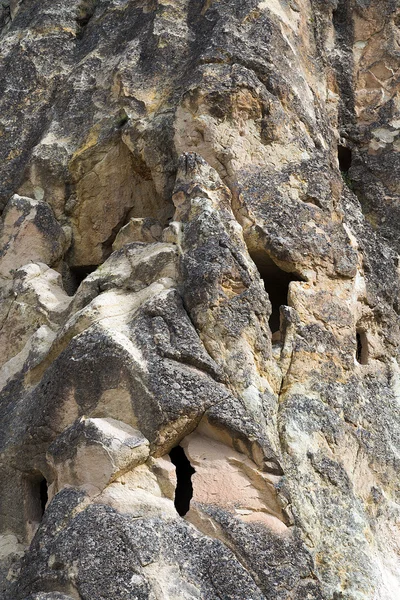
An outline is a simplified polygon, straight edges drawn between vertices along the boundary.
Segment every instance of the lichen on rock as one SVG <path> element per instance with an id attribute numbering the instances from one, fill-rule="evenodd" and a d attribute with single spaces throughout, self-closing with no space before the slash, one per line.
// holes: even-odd
<path id="1" fill-rule="evenodd" d="M 399 153 L 400 149 L 399 40 L 400 11 L 394 0 L 44 0 L 3 0 L 0 11 L 0 597 L 9 600 L 397 600 L 400 596 L 400 411 L 400 237 Z"/>

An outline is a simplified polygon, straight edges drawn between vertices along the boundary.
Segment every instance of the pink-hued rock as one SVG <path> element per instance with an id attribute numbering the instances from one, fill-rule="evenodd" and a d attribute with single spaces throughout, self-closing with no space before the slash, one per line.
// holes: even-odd
<path id="1" fill-rule="evenodd" d="M 275 486 L 279 483 L 280 477 L 269 474 L 262 473 L 250 459 L 226 445 L 195 432 L 184 439 L 181 444 L 195 472 L 192 476 L 193 494 L 193 505 L 200 504 L 213 505 L 226 509 L 245 522 L 259 522 L 279 532 L 283 532 L 287 529 L 277 497 Z"/>
<path id="2" fill-rule="evenodd" d="M 3 221 L 0 227 L 0 277 L 10 277 L 15 270 L 24 265 L 31 262 L 40 262 L 52 266 L 60 260 L 66 248 L 66 237 L 64 231 L 55 218 L 51 208 L 47 203 L 25 197 L 14 195 L 8 203 L 3 214 Z"/>

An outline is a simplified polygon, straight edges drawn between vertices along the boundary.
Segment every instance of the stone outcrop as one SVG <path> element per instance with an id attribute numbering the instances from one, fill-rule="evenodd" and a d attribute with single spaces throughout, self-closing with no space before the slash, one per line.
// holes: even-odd
<path id="1" fill-rule="evenodd" d="M 2 0 L 0 16 L 0 598 L 10 600 L 397 600 L 400 596 L 400 366 L 400 183 L 399 8 L 394 0 L 43 0 Z"/>

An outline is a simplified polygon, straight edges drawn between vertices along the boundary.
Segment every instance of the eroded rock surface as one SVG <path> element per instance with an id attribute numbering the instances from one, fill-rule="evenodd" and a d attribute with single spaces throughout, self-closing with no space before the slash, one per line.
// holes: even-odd
<path id="1" fill-rule="evenodd" d="M 400 117 L 399 74 L 400 10 L 394 0 L 44 0 L 4 0 L 0 7 L 0 411 L 0 597 L 9 600 L 397 600 L 400 596 L 400 351 L 400 194 L 399 187 Z"/>

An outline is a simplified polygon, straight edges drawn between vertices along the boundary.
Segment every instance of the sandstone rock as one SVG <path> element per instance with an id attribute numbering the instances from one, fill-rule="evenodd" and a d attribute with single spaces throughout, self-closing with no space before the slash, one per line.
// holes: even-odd
<path id="1" fill-rule="evenodd" d="M 53 340 L 56 332 L 66 316 L 71 299 L 67 296 L 62 288 L 61 277 L 57 272 L 41 263 L 30 263 L 16 270 L 12 286 L 5 294 L 3 301 L 5 310 L 1 322 L 0 338 L 2 342 L 3 353 L 0 359 L 0 367 L 23 351 L 26 359 L 34 335 L 38 336 L 41 329 L 43 338 L 48 337 L 50 344 Z"/>
<path id="2" fill-rule="evenodd" d="M 175 470 L 168 458 L 160 458 L 141 465 L 133 471 L 119 477 L 100 494 L 95 499 L 96 503 L 109 505 L 122 514 L 128 514 L 136 518 L 143 518 L 156 517 L 177 519 L 178 515 L 174 507 L 173 502 L 176 483 Z"/>
<path id="3" fill-rule="evenodd" d="M 286 528 L 281 509 L 276 499 L 276 492 L 275 487 L 279 487 L 279 477 L 261 473 L 252 462 L 243 455 L 209 438 L 193 433 L 182 442 L 182 446 L 195 472 L 192 477 L 193 493 L 193 503 L 213 505 L 224 508 L 245 522 L 256 522 L 261 523 L 280 533 L 285 532 Z M 189 511 L 188 520 L 196 518 Z"/>
<path id="4" fill-rule="evenodd" d="M 231 551 L 215 540 L 207 539 L 182 520 L 170 521 L 154 518 L 147 521 L 120 514 L 106 506 L 92 505 L 83 509 L 81 505 L 83 499 L 71 490 L 58 494 L 49 508 L 47 526 L 34 541 L 35 560 L 25 566 L 20 584 L 13 589 L 14 599 L 26 598 L 25 590 L 31 587 L 38 588 L 54 577 L 53 573 L 57 571 L 60 581 L 57 588 L 73 598 L 77 595 L 70 591 L 79 587 L 80 594 L 98 598 L 110 596 L 126 598 L 133 595 L 144 597 L 161 593 L 172 599 L 176 593 L 186 597 L 198 593 L 204 598 L 212 598 L 225 592 L 235 600 L 248 596 L 258 600 L 263 598 L 254 581 Z M 93 578 L 93 560 L 96 555 L 102 569 L 107 567 L 113 575 L 104 581 Z M 73 506 L 77 512 L 58 536 L 55 531 L 60 525 L 61 512 L 70 514 Z M 124 542 L 119 544 L 111 544 L 112 539 L 118 531 Z M 155 576 L 155 568 L 161 576 Z M 174 556 L 171 561 L 171 548 Z M 73 564 L 79 564 L 78 570 Z M 70 542 L 76 540 L 72 547 Z"/>
<path id="5" fill-rule="evenodd" d="M 55 218 L 50 207 L 46 203 L 14 195 L 7 205 L 4 211 L 0 235 L 0 277 L 7 277 L 18 268 L 30 262 L 42 262 L 50 266 L 56 264 L 61 258 L 66 249 L 65 234 Z"/>
<path id="6" fill-rule="evenodd" d="M 88 419 L 82 418 L 63 432 L 48 449 L 48 459 L 55 473 L 55 479 L 49 491 L 50 498 L 65 486 L 78 487 L 87 485 L 101 492 L 108 484 L 121 474 L 132 469 L 146 460 L 149 454 L 148 441 L 142 436 L 140 432 L 125 424 L 114 419 Z"/>
<path id="7" fill-rule="evenodd" d="M 399 558 L 400 345 L 399 188 L 400 113 L 399 90 L 399 11 L 394 0 L 141 1 L 117 0 L 2 1 L 0 10 L 0 342 L 0 597 L 6 600 L 172 600 L 221 598 L 235 600 L 399 600 Z"/>
<path id="8" fill-rule="evenodd" d="M 134 204 L 132 191 L 135 184 L 131 168 L 131 160 L 129 152 L 125 145 L 121 143 L 104 147 L 99 153 L 97 148 L 93 151 L 92 140 L 86 142 L 90 149 L 84 148 L 73 155 L 70 168 L 72 172 L 72 176 L 76 183 L 76 197 L 70 200 L 71 223 L 73 231 L 72 264 L 76 266 L 85 265 L 98 265 L 106 258 L 112 245 L 114 230 L 118 230 Z M 91 137 L 96 136 L 96 132 L 92 132 Z"/>
<path id="9" fill-rule="evenodd" d="M 162 229 L 158 221 L 150 218 L 141 219 L 137 218 L 136 219 L 132 218 L 129 223 L 120 229 L 117 235 L 112 247 L 114 251 L 118 250 L 128 243 L 133 242 L 153 242 L 160 241 Z"/>

